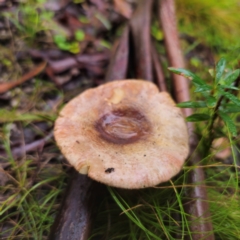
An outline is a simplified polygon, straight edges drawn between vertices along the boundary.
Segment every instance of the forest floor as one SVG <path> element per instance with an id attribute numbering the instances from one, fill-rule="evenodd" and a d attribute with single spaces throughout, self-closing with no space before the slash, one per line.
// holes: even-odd
<path id="1" fill-rule="evenodd" d="M 57 147 L 53 135 L 54 122 L 65 103 L 85 90 L 99 85 L 105 82 L 105 76 L 115 41 L 121 36 L 123 28 L 132 15 L 137 5 L 137 1 L 131 0 L 64 0 L 60 1 L 54 0 L 23 1 L 19 0 L 0 0 L 0 239 L 47 239 L 61 202 L 69 179 L 69 174 L 71 167 Z M 181 45 L 187 68 L 198 74 L 210 84 L 209 69 L 214 69 L 217 61 L 222 57 L 226 57 L 229 70 L 239 68 L 239 38 L 240 34 L 238 17 L 239 5 L 236 0 L 231 2 L 221 0 L 218 6 L 214 6 L 214 1 L 203 1 L 199 4 L 194 1 L 180 0 L 176 7 Z M 222 212 L 213 219 L 218 239 L 239 239 L 240 212 L 238 208 L 239 192 L 238 186 L 239 174 L 232 169 L 239 165 L 239 159 L 231 154 L 234 150 L 239 157 L 238 147 L 239 135 L 234 139 L 223 136 L 215 144 L 218 154 L 212 154 L 210 164 L 220 163 L 225 164 L 228 168 L 219 167 L 215 172 L 211 167 L 206 175 L 209 187 L 216 180 L 219 188 L 224 188 L 218 196 L 219 202 L 226 203 L 228 197 L 231 198 L 229 211 L 222 206 Z M 150 33 L 158 53 L 158 58 L 162 64 L 167 83 L 171 79 L 166 56 L 163 33 L 157 18 L 153 15 Z M 136 236 L 130 234 L 113 220 L 111 226 L 109 218 L 104 227 L 116 230 L 103 239 L 145 239 L 137 237 L 139 232 L 136 227 L 129 224 L 127 228 L 135 232 Z M 214 200 L 214 192 L 209 191 L 212 212 L 217 211 Z M 95 227 L 95 236 L 105 233 L 105 228 Z M 172 239 L 171 234 L 176 227 L 168 228 L 165 239 Z M 97 221 L 101 223 L 107 203 L 101 205 L 103 214 L 98 217 Z M 223 215 L 231 228 L 221 237 L 227 225 L 221 218 Z M 204 129 L 204 125 L 198 124 L 197 129 L 199 136 Z M 239 134 L 239 121 L 237 113 L 234 118 Z M 115 205 L 114 216 L 120 215 L 121 211 Z M 192 99 L 196 100 L 200 97 L 191 91 Z M 226 238 L 227 233 L 232 237 Z M 127 209 L 130 204 L 124 205 Z"/>

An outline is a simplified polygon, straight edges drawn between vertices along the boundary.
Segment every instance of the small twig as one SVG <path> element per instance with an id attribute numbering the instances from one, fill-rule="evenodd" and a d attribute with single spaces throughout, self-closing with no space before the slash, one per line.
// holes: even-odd
<path id="1" fill-rule="evenodd" d="M 122 35 L 118 42 L 114 44 L 116 44 L 115 51 L 113 51 L 105 78 L 106 81 L 120 80 L 126 78 L 128 69 L 129 51 L 130 53 L 129 44 L 129 36 L 130 30 L 128 25 L 126 25 Z"/>
<path id="2" fill-rule="evenodd" d="M 15 81 L 3 83 L 0 84 L 0 94 L 3 93 L 4 93 L 13 88 L 21 84 L 37 75 L 44 70 L 46 66 L 46 62 L 43 62 L 34 68 L 29 72 L 17 80 Z"/>
<path id="3" fill-rule="evenodd" d="M 36 149 L 41 148 L 47 143 L 52 140 L 53 134 L 52 132 L 50 133 L 45 137 L 43 139 L 37 140 L 22 147 L 14 149 L 12 151 L 13 156 L 21 156 L 21 154 L 24 154 L 31 151 L 35 151 Z"/>
<path id="4" fill-rule="evenodd" d="M 166 81 L 165 80 L 162 67 L 161 66 L 159 61 L 157 52 L 153 44 L 152 46 L 152 52 L 153 64 L 154 72 L 156 76 L 155 76 L 157 84 L 159 87 L 160 91 L 167 91 Z"/>
<path id="5" fill-rule="evenodd" d="M 47 136 L 43 138 L 30 143 L 25 145 L 22 145 L 18 147 L 13 148 L 11 152 L 13 157 L 18 158 L 24 156 L 26 153 L 37 150 L 37 149 L 41 148 L 52 139 L 53 135 L 53 133 L 52 132 L 47 135 Z M 3 152 L 0 152 L 0 155 L 2 158 L 7 157 L 7 154 Z"/>

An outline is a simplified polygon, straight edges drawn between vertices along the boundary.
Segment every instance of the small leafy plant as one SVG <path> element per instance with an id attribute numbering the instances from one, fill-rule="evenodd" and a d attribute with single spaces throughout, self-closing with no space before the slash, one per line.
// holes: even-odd
<path id="1" fill-rule="evenodd" d="M 9 21 L 13 23 L 19 32 L 20 35 L 26 40 L 32 41 L 36 38 L 38 33 L 44 33 L 42 32 L 47 31 L 50 29 L 55 29 L 56 25 L 53 20 L 54 13 L 51 11 L 45 9 L 45 6 L 46 0 L 40 0 L 34 1 L 30 0 L 26 0 L 21 2 L 18 8 L 18 11 L 7 11 L 0 14 L 5 17 L 9 20 Z"/>
<path id="2" fill-rule="evenodd" d="M 74 38 L 72 41 L 68 40 L 66 36 L 59 34 L 55 35 L 54 37 L 54 41 L 60 50 L 68 51 L 74 54 L 79 53 L 81 49 L 80 48 L 79 42 L 83 41 L 85 37 L 85 33 L 81 30 L 77 30 L 75 33 Z"/>
<path id="3" fill-rule="evenodd" d="M 169 70 L 175 73 L 183 76 L 191 80 L 195 88 L 195 93 L 199 93 L 203 100 L 199 101 L 190 101 L 179 103 L 177 107 L 186 108 L 200 108 L 205 110 L 204 113 L 195 113 L 185 119 L 190 122 L 208 121 L 208 129 L 210 133 L 213 127 L 214 122 L 218 117 L 224 122 L 232 136 L 237 136 L 237 130 L 233 120 L 228 114 L 240 112 L 240 100 L 236 96 L 238 92 L 239 88 L 237 87 L 240 73 L 240 69 L 232 71 L 226 68 L 226 60 L 222 57 L 217 64 L 215 69 L 209 71 L 213 81 L 211 85 L 193 73 L 187 70 L 179 68 L 174 68 L 170 67 Z"/>

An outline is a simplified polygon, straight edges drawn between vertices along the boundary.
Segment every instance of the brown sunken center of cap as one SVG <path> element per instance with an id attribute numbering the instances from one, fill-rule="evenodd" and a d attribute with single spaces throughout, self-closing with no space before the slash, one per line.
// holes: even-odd
<path id="1" fill-rule="evenodd" d="M 128 109 L 123 109 L 115 110 L 104 115 L 97 121 L 96 126 L 97 131 L 100 133 L 100 137 L 109 142 L 119 144 L 123 144 L 132 143 L 147 135 L 150 130 L 150 125 L 145 116 L 138 111 L 134 109 L 126 108 Z"/>

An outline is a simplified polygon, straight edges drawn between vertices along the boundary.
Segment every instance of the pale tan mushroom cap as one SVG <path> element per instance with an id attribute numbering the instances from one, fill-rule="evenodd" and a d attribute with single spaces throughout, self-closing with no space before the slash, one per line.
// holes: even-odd
<path id="1" fill-rule="evenodd" d="M 60 149 L 70 163 L 81 173 L 86 174 L 90 177 L 98 181 L 108 185 L 123 188 L 141 188 L 154 186 L 162 182 L 168 181 L 180 171 L 189 151 L 188 142 L 188 136 L 186 124 L 179 108 L 176 107 L 174 102 L 168 93 L 159 91 L 155 85 L 146 81 L 136 80 L 122 80 L 108 83 L 93 89 L 87 90 L 69 102 L 62 110 L 58 119 L 56 120 L 54 132 L 55 138 Z"/>

